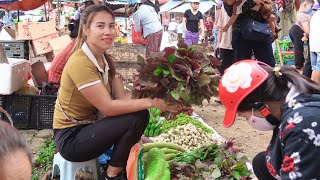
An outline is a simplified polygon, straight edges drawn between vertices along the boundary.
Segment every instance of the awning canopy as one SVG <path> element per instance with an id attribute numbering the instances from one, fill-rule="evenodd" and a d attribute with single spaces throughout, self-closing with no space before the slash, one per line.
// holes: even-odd
<path id="1" fill-rule="evenodd" d="M 163 5 L 161 6 L 160 7 L 160 13 L 168 11 L 184 3 L 182 2 L 184 1 L 171 0 L 169 1 Z"/>
<path id="2" fill-rule="evenodd" d="M 21 1 L 14 2 L 10 4 L 9 5 L 0 3 L 0 8 L 3 8 L 9 10 L 21 10 L 25 11 L 35 9 L 46 3 L 49 0 L 19 0 Z M 11 0 L 10 0 L 8 1 L 13 1 Z M 1 1 L 2 2 L 3 0 Z M 4 0 L 5 1 L 7 0 Z"/>
<path id="3" fill-rule="evenodd" d="M 215 5 L 216 5 L 216 3 L 212 1 L 200 1 L 199 10 L 200 12 L 205 13 Z M 170 11 L 170 12 L 177 13 L 184 13 L 186 10 L 191 8 L 191 4 L 189 3 L 186 3 L 182 4 L 182 5 L 175 8 L 171 10 Z"/>
<path id="4" fill-rule="evenodd" d="M 17 1 L 20 1 L 18 0 L 0 0 L 0 4 L 8 5 L 7 4 L 9 5 Z"/>

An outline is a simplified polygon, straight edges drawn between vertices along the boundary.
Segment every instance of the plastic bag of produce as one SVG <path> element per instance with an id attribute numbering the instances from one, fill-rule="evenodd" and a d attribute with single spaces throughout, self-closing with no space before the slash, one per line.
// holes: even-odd
<path id="1" fill-rule="evenodd" d="M 142 145 L 139 143 L 137 143 L 131 148 L 128 160 L 127 161 L 126 172 L 127 170 L 127 176 L 128 180 L 143 180 L 144 178 L 144 174 L 143 163 L 142 159 L 143 153 Z"/>

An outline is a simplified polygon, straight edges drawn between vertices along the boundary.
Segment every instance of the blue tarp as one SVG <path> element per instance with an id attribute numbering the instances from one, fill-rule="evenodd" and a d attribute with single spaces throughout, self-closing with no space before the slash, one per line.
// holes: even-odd
<path id="1" fill-rule="evenodd" d="M 169 1 L 160 7 L 160 13 L 168 11 L 174 8 L 179 5 L 183 4 L 183 1 L 169 0 L 171 1 Z"/>
<path id="2" fill-rule="evenodd" d="M 216 3 L 212 1 L 200 1 L 199 11 L 203 13 L 205 13 L 215 5 L 216 5 Z M 182 5 L 175 8 L 171 10 L 170 11 L 170 12 L 179 13 L 184 13 L 186 10 L 191 8 L 191 4 L 189 3 L 186 3 L 182 4 Z"/>
<path id="3" fill-rule="evenodd" d="M 9 5 L 17 1 L 20 1 L 18 0 L 0 0 L 0 4 L 8 4 Z"/>

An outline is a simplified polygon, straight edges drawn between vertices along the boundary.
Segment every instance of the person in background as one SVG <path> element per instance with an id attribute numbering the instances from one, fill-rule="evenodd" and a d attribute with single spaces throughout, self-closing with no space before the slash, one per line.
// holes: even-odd
<path id="1" fill-rule="evenodd" d="M 211 17 L 209 15 L 206 19 L 206 22 L 204 23 L 205 31 L 205 38 L 204 38 L 206 41 L 210 39 L 212 36 L 213 32 L 214 22 L 213 22 Z"/>
<path id="2" fill-rule="evenodd" d="M 320 83 L 320 8 L 319 6 L 317 10 L 314 14 L 311 19 L 310 26 L 309 42 L 310 44 L 310 53 L 312 69 L 312 74 L 311 79 L 316 82 Z M 317 0 L 319 4 L 320 4 L 320 0 Z"/>
<path id="3" fill-rule="evenodd" d="M 219 27 L 218 40 L 218 42 L 216 48 L 218 48 L 214 51 L 219 52 L 220 56 L 220 58 L 222 61 L 221 65 L 219 69 L 220 74 L 223 74 L 225 70 L 226 69 L 230 66 L 231 66 L 234 60 L 234 55 L 232 45 L 231 43 L 232 39 L 232 27 L 229 28 L 227 32 L 223 32 L 223 28 L 230 18 L 226 12 L 223 6 L 219 12 L 220 14 L 218 19 L 215 24 Z"/>
<path id="4" fill-rule="evenodd" d="M 168 26 L 168 31 L 174 34 L 175 38 L 176 40 L 177 38 L 177 27 L 178 25 L 174 17 L 173 19 L 172 17 L 171 21 Z"/>
<path id="5" fill-rule="evenodd" d="M 304 54 L 304 42 L 305 40 L 307 44 L 307 38 L 309 34 L 310 28 L 310 23 L 312 15 L 312 7 L 314 3 L 314 0 L 300 0 L 300 6 L 296 16 L 297 18 L 296 23 L 291 27 L 289 31 L 289 35 L 294 47 L 294 55 L 295 65 L 296 69 L 302 72 L 302 67 L 303 69 L 305 61 Z"/>
<path id="6" fill-rule="evenodd" d="M 13 23 L 13 19 L 10 12 L 5 10 L 5 13 L 3 17 L 3 21 L 5 25 L 11 25 Z"/>
<path id="7" fill-rule="evenodd" d="M 144 4 L 140 5 L 137 10 L 134 14 L 134 30 L 137 32 L 141 31 L 140 30 L 140 26 L 142 26 L 143 36 L 147 40 L 146 45 L 146 57 L 150 57 L 150 53 L 153 52 L 160 52 L 161 42 L 162 38 L 163 30 L 158 13 L 155 10 L 152 6 Z"/>
<path id="8" fill-rule="evenodd" d="M 63 70 L 68 60 L 71 55 L 70 53 L 74 47 L 75 45 L 75 39 L 77 38 L 79 29 L 80 21 L 80 19 L 73 21 L 73 25 L 70 30 L 70 27 L 68 27 L 71 32 L 70 31 L 71 42 L 58 54 L 54 58 L 48 71 L 48 81 L 49 83 L 53 83 L 58 87 L 60 83 Z M 94 5 L 92 1 L 87 1 L 83 4 L 85 4 L 85 8 L 82 12 L 87 8 L 92 5 Z"/>
<path id="9" fill-rule="evenodd" d="M 299 179 L 303 180 L 318 179 L 320 176 L 320 158 L 319 154 L 320 142 L 320 88 L 319 84 L 312 81 L 299 73 L 294 67 L 288 66 L 277 67 L 273 68 L 259 61 L 253 60 L 243 60 L 235 63 L 228 68 L 222 77 L 219 86 L 219 95 L 222 102 L 226 109 L 223 124 L 226 127 L 230 127 L 234 124 L 236 115 L 244 117 L 250 126 L 259 131 L 273 131 L 273 136 L 265 152 L 261 152 L 254 157 L 252 164 L 254 173 L 258 179 L 265 180 L 272 180 L 276 179 L 291 180 Z"/>
<path id="10" fill-rule="evenodd" d="M 26 141 L 19 131 L 6 122 L 0 119 L 0 177 L 1 180 L 14 180 L 12 179 L 21 180 L 30 180 L 32 175 L 32 153 L 28 146 Z"/>
<path id="11" fill-rule="evenodd" d="M 79 7 L 75 13 L 74 18 L 74 20 L 80 20 L 80 17 L 82 12 L 85 8 L 86 4 L 85 6 L 85 3 L 79 3 Z"/>
<path id="12" fill-rule="evenodd" d="M 178 37 L 178 41 L 182 39 L 183 37 L 183 24 L 181 19 L 179 20 L 178 21 L 177 29 Z"/>
<path id="13" fill-rule="evenodd" d="M 251 9 L 251 10 L 256 11 L 258 11 L 268 23 L 272 33 L 272 37 L 275 39 L 279 38 L 278 37 L 277 34 L 278 29 L 276 25 L 276 17 L 273 13 L 273 5 L 271 0 L 254 0 L 254 5 Z M 224 33 L 225 32 L 229 29 L 230 26 L 234 24 L 234 23 L 238 17 L 242 12 L 242 5 L 247 1 L 245 0 L 235 0 L 237 1 L 231 0 L 226 0 L 226 2 L 230 4 L 234 3 L 233 12 L 232 17 L 231 15 L 230 19 L 223 29 Z"/>
<path id="14" fill-rule="evenodd" d="M 312 8 L 312 9 L 317 10 L 319 10 L 320 7 L 320 3 L 316 0 L 314 0 L 314 4 Z"/>
<path id="15" fill-rule="evenodd" d="M 115 26 L 117 37 L 120 36 L 120 29 L 121 29 L 119 24 L 116 22 L 115 21 Z"/>
<path id="16" fill-rule="evenodd" d="M 216 50 L 218 49 L 217 46 L 218 41 L 219 27 L 218 27 L 216 22 L 219 20 L 219 17 L 221 13 L 220 13 L 222 5 L 223 5 L 223 2 L 220 0 L 217 1 L 217 2 L 215 14 L 215 23 L 213 29 L 214 40 L 213 44 L 214 54 L 216 54 Z"/>
<path id="17" fill-rule="evenodd" d="M 191 9 L 186 10 L 184 14 L 183 20 L 184 34 L 185 42 L 188 46 L 199 43 L 199 35 L 201 38 L 204 34 L 204 25 L 203 16 L 201 12 L 199 10 L 200 1 L 198 0 L 190 0 L 191 4 Z M 199 24 L 200 26 L 200 30 L 201 32 L 199 34 Z"/>
<path id="18" fill-rule="evenodd" d="M 164 32 L 168 31 L 168 29 L 169 19 L 166 17 L 164 17 L 162 23 L 162 27 L 163 25 Z"/>
<path id="19" fill-rule="evenodd" d="M 232 37 L 232 45 L 235 56 L 235 61 L 246 59 L 251 59 L 253 54 L 256 59 L 260 61 L 264 62 L 270 66 L 275 67 L 275 60 L 273 55 L 272 42 L 268 40 L 262 42 L 246 38 L 242 33 L 243 28 L 249 28 L 243 25 L 246 21 L 251 19 L 263 23 L 267 23 L 263 16 L 262 16 L 260 12 L 250 9 L 255 6 L 254 0 L 247 0 L 242 6 L 242 13 L 238 17 L 232 27 L 233 32 Z M 226 0 L 222 0 L 224 8 L 229 16 L 231 17 L 233 13 L 233 4 L 235 3 Z"/>
<path id="20" fill-rule="evenodd" d="M 111 9 L 104 6 L 94 5 L 87 8 L 82 14 L 79 34 L 76 41 L 76 44 L 68 61 L 63 71 L 61 82 L 54 112 L 53 125 L 54 137 L 58 152 L 66 159 L 73 162 L 80 162 L 89 160 L 97 157 L 108 150 L 112 146 L 114 146 L 110 162 L 105 175 L 105 179 L 110 180 L 126 180 L 125 167 L 131 147 L 139 141 L 149 121 L 149 114 L 147 109 L 153 107 L 157 108 L 163 111 L 169 111 L 176 112 L 177 108 L 168 106 L 165 104 L 164 100 L 155 98 L 131 99 L 131 94 L 126 92 L 121 76 L 116 71 L 112 57 L 105 52 L 112 47 L 116 34 L 114 25 L 115 21 L 115 17 Z M 101 119 L 97 119 L 98 110 L 107 117 Z"/>

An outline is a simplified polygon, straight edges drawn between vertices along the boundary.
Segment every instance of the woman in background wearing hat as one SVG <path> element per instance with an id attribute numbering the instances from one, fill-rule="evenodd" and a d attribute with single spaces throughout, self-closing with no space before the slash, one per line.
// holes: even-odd
<path id="1" fill-rule="evenodd" d="M 199 9 L 200 1 L 198 0 L 190 0 L 191 4 L 191 9 L 186 10 L 184 14 L 183 21 L 184 33 L 185 39 L 185 43 L 189 46 L 194 44 L 198 44 L 199 38 L 199 36 L 203 36 L 204 34 L 204 24 L 203 17 L 202 13 L 197 9 Z M 200 24 L 200 29 L 201 31 L 199 35 L 199 22 Z"/>
<path id="2" fill-rule="evenodd" d="M 258 154 L 253 160 L 253 167 L 255 175 L 260 179 L 318 179 L 320 176 L 320 117 L 320 85 L 304 77 L 293 67 L 285 66 L 273 68 L 261 62 L 252 60 L 243 60 L 233 64 L 228 68 L 223 76 L 219 85 L 219 96 L 226 109 L 225 115 L 223 123 L 225 127 L 230 127 L 234 123 L 236 114 L 245 117 L 247 121 L 253 128 L 263 131 L 273 131 L 273 136 L 267 150 Z"/>

